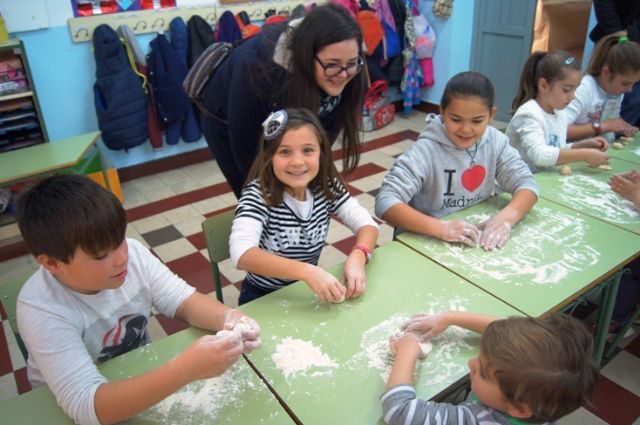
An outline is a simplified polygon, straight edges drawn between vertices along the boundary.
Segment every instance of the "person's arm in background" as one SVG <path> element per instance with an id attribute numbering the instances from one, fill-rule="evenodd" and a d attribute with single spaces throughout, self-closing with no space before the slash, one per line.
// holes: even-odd
<path id="1" fill-rule="evenodd" d="M 612 176 L 609 183 L 613 191 L 619 194 L 620 196 L 634 204 L 636 209 L 640 210 L 640 172 L 634 170 Z"/>

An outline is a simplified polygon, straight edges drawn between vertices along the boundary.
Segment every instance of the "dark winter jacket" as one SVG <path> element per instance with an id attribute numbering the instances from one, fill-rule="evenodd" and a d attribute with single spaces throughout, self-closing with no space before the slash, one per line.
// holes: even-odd
<path id="1" fill-rule="evenodd" d="M 96 64 L 96 81 L 94 85 L 94 99 L 98 124 L 102 134 L 102 140 L 108 148 L 113 150 L 128 149 L 144 143 L 147 139 L 147 98 L 143 88 L 142 80 L 133 70 L 128 60 L 125 48 L 114 30 L 106 24 L 97 26 L 93 35 L 93 41 Z"/>
<path id="2" fill-rule="evenodd" d="M 284 67 L 274 63 L 274 48 L 280 34 L 286 26 L 280 25 L 269 26 L 234 49 L 230 56 L 222 63 L 206 87 L 204 103 L 206 109 L 228 123 L 228 143 L 233 145 L 233 150 L 243 154 L 244 159 L 241 164 L 236 161 L 246 175 L 256 155 L 261 128 L 261 124 L 270 112 L 286 107 L 278 96 L 278 88 L 282 86 L 289 73 Z M 338 108 L 320 119 L 331 140 L 335 140 L 339 131 L 337 119 L 342 110 Z M 216 121 L 210 117 L 209 121 Z"/>
<path id="3" fill-rule="evenodd" d="M 594 0 L 593 5 L 594 11 L 598 22 L 589 35 L 592 41 L 596 42 L 606 35 L 623 30 L 627 31 L 629 39 L 640 43 L 640 1 L 636 0 Z"/>
<path id="4" fill-rule="evenodd" d="M 214 42 L 214 33 L 210 24 L 206 22 L 203 18 L 197 15 L 193 15 L 189 20 L 187 24 L 189 41 L 188 58 L 188 65 L 190 69 L 202 52 L 210 45 Z"/>

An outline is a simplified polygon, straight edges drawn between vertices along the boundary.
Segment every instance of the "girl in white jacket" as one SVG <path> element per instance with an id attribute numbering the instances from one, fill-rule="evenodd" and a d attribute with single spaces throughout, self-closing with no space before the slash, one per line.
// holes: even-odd
<path id="1" fill-rule="evenodd" d="M 609 159 L 605 152 L 608 146 L 606 139 L 599 137 L 591 138 L 567 145 L 567 117 L 565 109 L 575 96 L 575 92 L 581 80 L 580 65 L 576 58 L 563 51 L 533 52 L 523 67 L 518 91 L 513 102 L 513 107 L 516 111 L 506 130 L 511 145 L 515 147 L 533 172 L 556 165 L 584 161 L 595 168 Z"/>

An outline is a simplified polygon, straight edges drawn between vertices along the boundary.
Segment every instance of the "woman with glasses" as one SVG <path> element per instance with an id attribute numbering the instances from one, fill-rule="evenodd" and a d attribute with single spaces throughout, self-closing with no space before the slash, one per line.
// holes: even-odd
<path id="1" fill-rule="evenodd" d="M 349 172 L 356 168 L 359 157 L 360 116 L 366 85 L 365 75 L 361 71 L 363 66 L 362 35 L 359 26 L 346 9 L 334 4 L 327 4 L 316 8 L 303 18 L 284 23 L 264 26 L 262 31 L 236 48 L 220 66 L 206 87 L 205 106 L 208 112 L 203 117 L 203 128 L 206 140 L 230 186 L 238 199 L 256 154 L 262 123 L 272 111 L 290 107 L 303 107 L 317 113 L 332 142 L 340 138 L 344 171 Z"/>

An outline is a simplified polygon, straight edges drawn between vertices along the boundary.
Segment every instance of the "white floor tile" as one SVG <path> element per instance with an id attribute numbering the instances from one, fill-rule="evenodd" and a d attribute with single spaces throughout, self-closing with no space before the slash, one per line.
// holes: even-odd
<path id="1" fill-rule="evenodd" d="M 228 206 L 227 201 L 218 195 L 217 197 L 206 199 L 190 204 L 190 206 L 203 215 L 219 210 Z"/>
<path id="2" fill-rule="evenodd" d="M 175 223 L 174 226 L 179 232 L 185 236 L 188 236 L 202 232 L 202 222 L 206 219 L 203 215 L 198 214 L 196 217 L 184 221 L 179 223 Z"/>
<path id="3" fill-rule="evenodd" d="M 36 259 L 32 255 L 28 254 L 26 255 L 20 256 L 0 263 L 0 282 L 5 279 L 30 271 L 35 271 L 39 266 Z"/>
<path id="4" fill-rule="evenodd" d="M 221 273 L 232 283 L 240 281 L 245 278 L 246 272 L 238 269 L 233 266 L 230 259 L 217 263 Z"/>
<path id="5" fill-rule="evenodd" d="M 636 395 L 640 396 L 640 368 L 640 358 L 626 351 L 622 351 L 615 356 L 601 371 L 602 375 L 605 376 L 619 385 L 632 392 Z"/>
<path id="6" fill-rule="evenodd" d="M 162 186 L 164 187 L 151 188 L 148 190 L 143 192 L 144 196 L 149 202 L 153 202 L 175 196 L 176 194 L 171 188 L 167 186 Z"/>
<path id="7" fill-rule="evenodd" d="M 149 248 L 149 245 L 134 227 L 130 224 L 128 224 L 126 230 L 125 237 L 134 239 L 138 241 L 146 247 Z"/>
<path id="8" fill-rule="evenodd" d="M 155 176 L 160 179 L 168 186 L 190 179 L 190 176 L 181 169 L 172 170 L 160 173 Z"/>
<path id="9" fill-rule="evenodd" d="M 162 228 L 170 225 L 170 222 L 161 214 L 157 214 L 138 220 L 134 221 L 130 223 L 139 234 L 144 234 L 148 232 Z"/>
<path id="10" fill-rule="evenodd" d="M 186 239 L 179 239 L 154 247 L 153 250 L 164 263 L 166 263 L 193 253 L 198 252 L 198 250 Z"/>
<path id="11" fill-rule="evenodd" d="M 560 419 L 556 423 L 559 425 L 606 425 L 607 423 L 586 409 L 584 408 L 580 408 L 568 415 Z"/>
<path id="12" fill-rule="evenodd" d="M 343 263 L 347 259 L 346 255 L 336 248 L 332 246 L 325 246 L 322 251 L 319 261 L 319 266 L 324 269 L 330 268 L 335 265 Z"/>
<path id="13" fill-rule="evenodd" d="M 11 223 L 11 224 L 0 226 L 0 240 L 11 238 L 20 235 L 20 231 L 18 226 L 17 223 Z"/>
<path id="14" fill-rule="evenodd" d="M 7 400 L 13 397 L 18 395 L 17 387 L 13 373 L 9 373 L 0 377 L 0 400 Z"/>
<path id="15" fill-rule="evenodd" d="M 175 224 L 183 222 L 194 219 L 200 219 L 202 216 L 197 210 L 190 205 L 186 205 L 181 207 L 166 211 L 161 214 L 172 224 Z"/>
<path id="16" fill-rule="evenodd" d="M 331 220 L 330 223 L 329 230 L 326 242 L 329 244 L 331 244 L 349 237 L 353 235 L 353 232 L 349 228 L 335 220 Z"/>
<path id="17" fill-rule="evenodd" d="M 2 321 L 3 330 L 5 335 L 10 356 L 10 358 L 13 370 L 17 370 L 26 366 L 26 362 L 24 357 L 19 347 L 16 339 L 12 329 L 8 320 L 6 321 Z"/>
<path id="18" fill-rule="evenodd" d="M 238 300 L 240 292 L 234 285 L 228 285 L 222 288 L 223 296 L 223 300 L 225 305 L 231 308 L 236 308 L 238 305 Z M 215 292 L 211 295 L 215 297 Z"/>
<path id="19" fill-rule="evenodd" d="M 150 319 L 147 325 L 147 331 L 152 341 L 156 341 L 163 338 L 167 336 L 166 331 L 162 327 L 155 316 L 150 318 Z"/>

